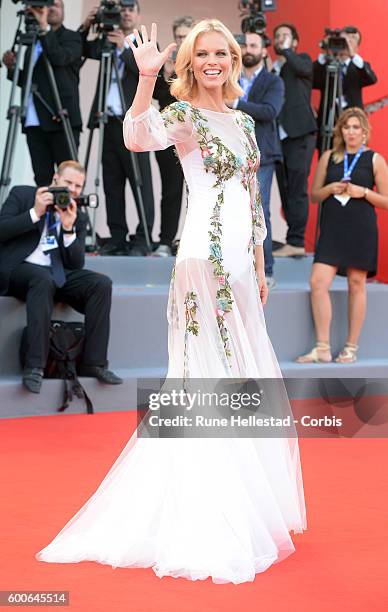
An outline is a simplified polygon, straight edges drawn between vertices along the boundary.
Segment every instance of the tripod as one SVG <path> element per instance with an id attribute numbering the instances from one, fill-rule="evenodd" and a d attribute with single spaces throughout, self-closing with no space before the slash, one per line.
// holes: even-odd
<path id="1" fill-rule="evenodd" d="M 108 95 L 111 82 L 112 70 L 113 69 L 118 87 L 121 107 L 123 116 L 113 115 L 122 125 L 124 116 L 126 111 L 126 107 L 116 53 L 116 46 L 112 43 L 106 40 L 106 36 L 103 36 L 103 44 L 100 62 L 97 94 L 97 110 L 95 114 L 93 123 L 90 129 L 84 166 L 87 172 L 89 163 L 94 131 L 97 127 L 99 128 L 98 149 L 96 168 L 96 173 L 94 182 L 97 195 L 99 196 L 101 182 L 102 162 L 105 125 L 107 124 L 109 114 L 112 115 L 107 106 Z M 143 199 L 141 190 L 142 184 L 142 178 L 137 157 L 134 152 L 130 151 L 130 161 L 136 186 L 134 196 L 137 202 L 140 220 L 143 227 L 147 251 L 152 252 L 152 246 L 145 213 Z M 95 250 L 96 242 L 96 231 L 95 227 L 96 219 L 96 212 L 94 211 L 91 225 L 92 235 L 92 245 L 88 245 L 88 250 Z"/>
<path id="2" fill-rule="evenodd" d="M 38 42 L 39 25 L 29 22 L 24 34 L 21 30 L 22 19 L 26 15 L 24 11 L 18 11 L 19 21 L 12 50 L 17 46 L 15 66 L 13 72 L 12 86 L 7 117 L 9 123 L 2 165 L 0 181 L 0 209 L 5 199 L 11 182 L 12 167 L 16 143 L 18 122 L 23 121 L 26 116 L 30 93 L 39 99 L 55 120 L 62 123 L 67 144 L 69 150 L 70 158 L 74 160 L 78 159 L 76 146 L 67 110 L 63 109 L 53 69 L 43 50 L 41 56 L 43 60 L 55 106 L 55 110 L 46 102 L 32 82 L 35 52 Z M 19 82 L 22 57 L 22 51 L 24 46 L 28 48 L 27 54 L 28 60 L 22 71 L 26 74 L 24 90 L 22 94 L 20 106 L 15 104 L 16 90 Z"/>
<path id="3" fill-rule="evenodd" d="M 337 55 L 333 53 L 326 65 L 326 71 L 323 108 L 322 121 L 320 129 L 320 143 L 319 152 L 320 156 L 327 150 L 331 148 L 335 123 L 341 113 L 342 109 L 341 103 L 343 98 L 342 75 L 341 68 L 341 64 Z M 317 221 L 315 233 L 315 248 L 317 247 L 322 210 L 322 204 L 319 203 L 318 208 Z"/>
<path id="4" fill-rule="evenodd" d="M 337 56 L 333 55 L 326 65 L 326 76 L 325 83 L 322 122 L 320 130 L 321 141 L 320 146 L 320 154 L 331 148 L 334 126 L 342 110 L 341 104 L 343 92 L 342 81 L 341 64 Z"/>

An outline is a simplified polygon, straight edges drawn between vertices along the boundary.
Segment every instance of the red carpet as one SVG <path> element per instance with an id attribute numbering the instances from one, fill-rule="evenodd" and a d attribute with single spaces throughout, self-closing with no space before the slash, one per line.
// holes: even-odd
<path id="1" fill-rule="evenodd" d="M 0 590 L 67 590 L 71 593 L 69 610 L 95 612 L 171 612 L 300 611 L 382 611 L 388 609 L 387 580 L 388 520 L 388 443 L 386 439 L 316 439 L 300 440 L 308 518 L 308 532 L 294 537 L 296 552 L 283 562 L 258 575 L 253 583 L 238 585 L 215 585 L 210 582 L 191 582 L 181 579 L 157 578 L 151 569 L 116 569 L 92 563 L 54 565 L 36 562 L 34 554 L 48 543 L 94 491 L 128 439 L 135 425 L 136 413 L 132 412 L 16 419 L 0 421 L 1 443 L 1 567 Z M 32 609 L 46 610 L 52 608 L 40 606 Z"/>

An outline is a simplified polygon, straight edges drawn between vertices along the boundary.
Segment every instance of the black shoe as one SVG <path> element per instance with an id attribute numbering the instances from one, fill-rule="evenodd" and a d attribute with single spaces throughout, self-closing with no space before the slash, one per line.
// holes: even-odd
<path id="1" fill-rule="evenodd" d="M 29 391 L 36 394 L 40 393 L 42 383 L 43 375 L 43 369 L 39 368 L 24 368 L 23 372 L 22 381 L 25 388 Z"/>
<path id="2" fill-rule="evenodd" d="M 116 243 L 110 240 L 99 249 L 99 255 L 104 256 L 128 256 L 128 247 L 126 243 Z"/>
<path id="3" fill-rule="evenodd" d="M 129 256 L 138 257 L 142 257 L 147 255 L 147 250 L 144 246 L 134 244 L 134 245 L 130 247 L 129 252 L 127 253 Z"/>
<path id="4" fill-rule="evenodd" d="M 79 369 L 79 376 L 89 377 L 96 378 L 101 382 L 108 384 L 114 385 L 123 383 L 123 379 L 122 379 L 109 370 L 104 366 L 93 366 L 81 365 Z"/>

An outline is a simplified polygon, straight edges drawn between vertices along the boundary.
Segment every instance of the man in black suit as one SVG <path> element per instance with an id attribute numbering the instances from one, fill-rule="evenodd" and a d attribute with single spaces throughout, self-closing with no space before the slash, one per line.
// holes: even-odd
<path id="1" fill-rule="evenodd" d="M 53 196 L 46 187 L 38 188 L 26 186 L 13 187 L 0 212 L 0 295 L 14 296 L 26 302 L 27 312 L 27 351 L 23 376 L 23 384 L 30 392 L 39 393 L 49 348 L 49 327 L 54 301 L 64 302 L 85 315 L 86 342 L 80 375 L 95 377 L 106 384 L 118 384 L 123 381 L 107 368 L 107 354 L 112 282 L 107 276 L 83 269 L 86 231 L 86 215 L 78 211 L 75 199 L 81 194 L 85 179 L 85 171 L 76 161 L 62 162 L 55 174 L 52 185 L 68 188 L 72 199 L 69 207 L 64 210 L 57 207 L 53 210 Z"/>
<path id="2" fill-rule="evenodd" d="M 139 222 L 134 240 L 129 249 L 126 240 L 128 229 L 126 218 L 125 187 L 127 178 L 129 180 L 137 208 L 139 213 L 139 204 L 130 153 L 125 147 L 122 135 L 122 123 L 125 112 L 131 105 L 138 85 L 138 68 L 132 52 L 125 40 L 140 23 L 140 12 L 138 0 L 133 0 L 132 4 L 121 8 L 121 28 L 107 34 L 107 41 L 114 44 L 125 102 L 126 108 L 122 109 L 120 101 L 119 92 L 114 73 L 112 75 L 107 101 L 109 116 L 104 132 L 102 164 L 107 217 L 111 238 L 99 252 L 104 255 L 131 255 L 140 256 L 146 254 L 146 245 L 143 225 Z M 141 190 L 148 230 L 151 237 L 154 220 L 154 201 L 149 153 L 136 153 L 142 180 Z M 105 40 L 99 37 L 91 41 L 86 39 L 97 9 L 96 6 L 89 14 L 80 29 L 84 38 L 83 51 L 84 57 L 100 60 Z M 96 94 L 89 123 L 89 128 L 95 123 L 98 99 Z"/>
<path id="3" fill-rule="evenodd" d="M 245 33 L 245 44 L 242 48 L 242 56 L 243 70 L 240 80 L 244 95 L 233 103 L 234 107 L 247 113 L 255 120 L 256 139 L 261 152 L 258 174 L 263 208 L 267 229 L 267 236 L 264 243 L 265 273 L 269 289 L 274 288 L 273 270 L 272 237 L 270 215 L 270 198 L 272 181 L 276 163 L 282 160 L 282 152 L 278 132 L 277 119 L 284 103 L 284 83 L 280 77 L 267 71 L 264 62 L 267 53 L 262 36 L 257 33 Z"/>
<path id="4" fill-rule="evenodd" d="M 297 53 L 299 38 L 296 28 L 291 24 L 281 24 L 274 29 L 274 48 L 279 58 L 274 64 L 274 70 L 283 79 L 285 86 L 285 102 L 279 117 L 279 135 L 281 140 L 284 163 L 285 192 L 284 213 L 288 225 L 287 244 L 280 249 L 274 252 L 275 257 L 300 256 L 305 255 L 304 242 L 304 237 L 308 216 L 308 203 L 307 184 L 315 143 L 315 134 L 317 126 L 310 102 L 313 76 L 313 68 L 312 61 L 309 55 L 305 53 Z"/>
<path id="5" fill-rule="evenodd" d="M 356 107 L 363 108 L 362 93 L 362 88 L 372 85 L 377 82 L 377 77 L 373 71 L 369 63 L 364 60 L 358 53 L 359 47 L 361 40 L 361 34 L 359 30 L 353 26 L 345 26 L 340 34 L 347 41 L 347 48 L 339 53 L 338 57 L 340 64 L 340 77 L 342 81 L 342 99 L 337 101 L 338 107 L 342 110 L 351 107 Z M 321 95 L 318 116 L 318 125 L 319 129 L 317 143 L 317 148 L 321 149 L 321 137 L 320 132 L 323 120 L 324 106 L 324 98 L 326 78 L 326 66 L 329 59 L 327 53 L 321 53 L 313 65 L 313 89 L 320 89 Z M 329 99 L 332 97 L 329 90 Z"/>
<path id="6" fill-rule="evenodd" d="M 71 157 L 62 125 L 44 105 L 42 98 L 55 113 L 56 108 L 42 54 L 46 56 L 51 63 L 63 108 L 67 110 L 77 150 L 79 143 L 80 133 L 82 126 L 79 101 L 79 75 L 82 53 L 82 39 L 79 33 L 71 31 L 63 26 L 64 14 L 63 0 L 55 0 L 51 7 L 29 8 L 39 25 L 39 35 L 35 53 L 32 80 L 32 93 L 29 99 L 27 113 L 23 123 L 23 131 L 26 135 L 36 182 L 38 186 L 48 185 L 52 179 L 56 166 Z M 8 69 L 8 75 L 12 80 L 15 63 L 15 56 L 11 50 L 3 55 L 3 60 Z M 26 70 L 22 70 L 19 82 L 23 95 L 27 77 Z M 27 66 L 30 50 L 25 56 L 25 66 Z"/>

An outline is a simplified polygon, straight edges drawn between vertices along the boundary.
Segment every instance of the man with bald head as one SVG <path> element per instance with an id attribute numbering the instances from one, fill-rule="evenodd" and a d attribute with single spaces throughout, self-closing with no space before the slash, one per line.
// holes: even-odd
<path id="1" fill-rule="evenodd" d="M 82 48 L 82 39 L 80 34 L 64 27 L 64 0 L 55 0 L 51 7 L 31 7 L 27 9 L 38 22 L 38 39 L 33 58 L 32 90 L 29 98 L 26 116 L 23 120 L 23 131 L 26 135 L 37 186 L 49 185 L 57 166 L 63 161 L 69 159 L 70 155 L 62 124 L 55 115 L 57 109 L 44 62 L 43 54 L 47 57 L 53 69 L 62 107 L 67 110 L 77 149 L 82 125 L 79 101 L 79 71 L 81 66 Z M 15 65 L 15 54 L 11 51 L 7 51 L 2 58 L 8 69 L 8 77 L 12 78 Z M 27 77 L 27 70 L 22 70 L 18 84 L 24 93 Z M 28 47 L 24 64 L 27 67 L 31 51 Z"/>

